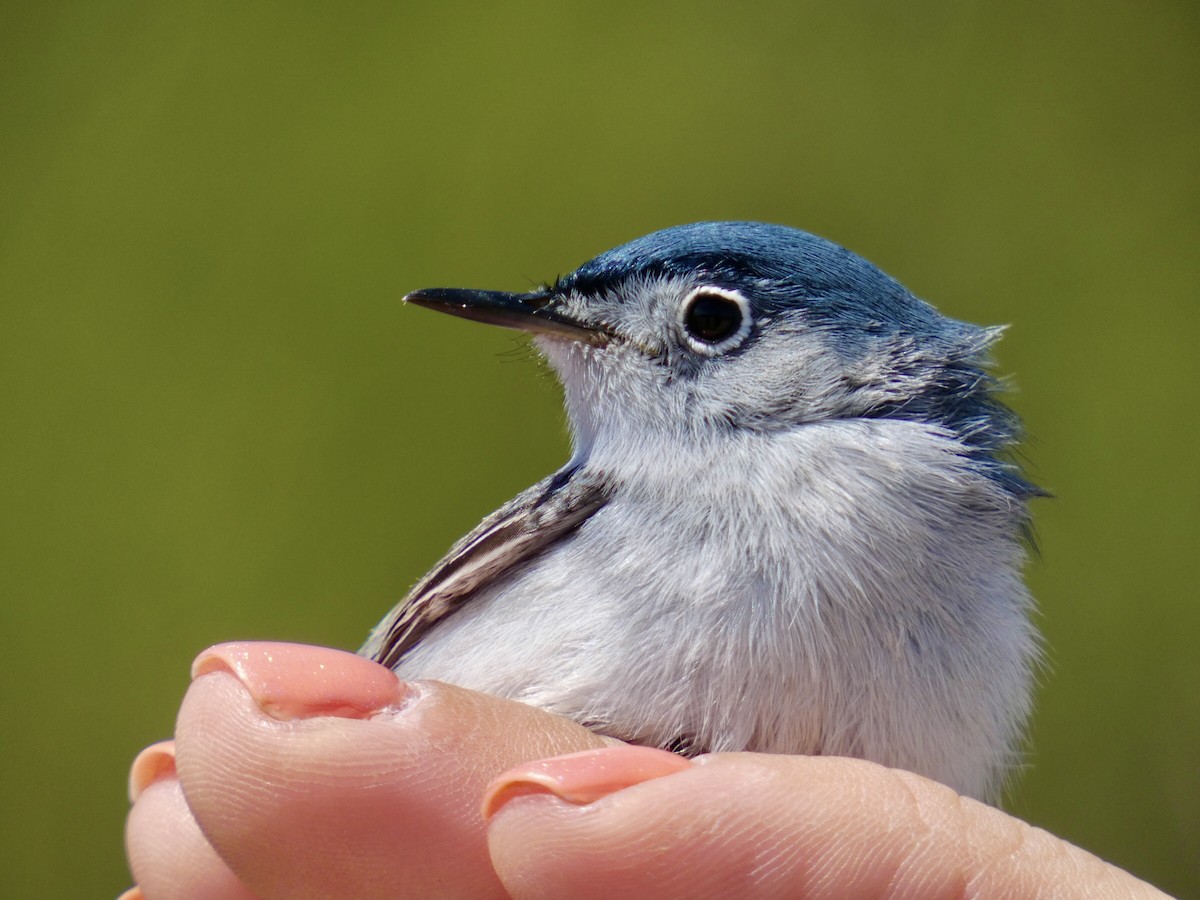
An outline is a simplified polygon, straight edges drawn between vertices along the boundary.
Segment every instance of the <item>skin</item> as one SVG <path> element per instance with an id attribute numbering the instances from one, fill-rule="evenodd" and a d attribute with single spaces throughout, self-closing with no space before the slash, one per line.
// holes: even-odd
<path id="1" fill-rule="evenodd" d="M 136 886 L 123 896 L 132 898 L 517 897 L 1050 897 L 1116 898 L 1165 896 L 1073 845 L 924 778 L 858 760 L 733 753 L 686 760 L 664 752 L 618 744 L 535 708 L 434 682 L 403 685 L 388 669 L 341 651 L 284 644 L 225 644 L 201 653 L 179 714 L 175 739 L 148 747 L 133 764 L 126 844 Z"/>

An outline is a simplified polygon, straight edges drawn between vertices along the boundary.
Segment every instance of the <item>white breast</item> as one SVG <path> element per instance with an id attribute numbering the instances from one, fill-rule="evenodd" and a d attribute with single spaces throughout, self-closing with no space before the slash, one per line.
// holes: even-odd
<path id="1" fill-rule="evenodd" d="M 615 497 L 571 536 L 489 588 L 431 631 L 396 669 L 403 678 L 436 678 L 541 706 L 618 737 L 659 746 L 691 741 L 697 748 L 859 756 L 928 775 L 972 796 L 987 796 L 1000 784 L 1028 709 L 1029 672 L 1037 650 L 1027 618 L 1029 599 L 1018 574 L 1023 557 L 1014 524 L 1021 511 L 996 485 L 964 463 L 958 444 L 939 430 L 912 422 L 835 420 L 770 434 L 726 434 L 699 445 L 627 446 L 646 437 L 634 434 L 589 447 L 586 466 L 609 473 L 619 486 Z"/>

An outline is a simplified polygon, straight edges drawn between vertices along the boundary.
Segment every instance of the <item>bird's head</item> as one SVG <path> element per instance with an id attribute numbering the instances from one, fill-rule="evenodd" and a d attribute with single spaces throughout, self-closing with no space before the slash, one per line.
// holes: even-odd
<path id="1" fill-rule="evenodd" d="M 945 317 L 864 259 L 824 239 L 784 226 L 745 222 L 713 222 L 681 226 L 656 232 L 601 254 L 555 282 L 525 294 L 449 289 L 418 290 L 407 297 L 410 302 L 469 318 L 529 331 L 563 382 L 577 443 L 586 446 L 612 432 L 646 434 L 678 441 L 699 440 L 735 429 L 766 432 L 837 418 L 889 418 L 914 420 L 946 429 L 1008 489 L 1025 496 L 1032 491 L 1002 454 L 1019 436 L 1019 420 L 996 398 L 997 384 L 986 368 L 986 348 L 1000 336 L 1000 328 L 981 328 Z"/>

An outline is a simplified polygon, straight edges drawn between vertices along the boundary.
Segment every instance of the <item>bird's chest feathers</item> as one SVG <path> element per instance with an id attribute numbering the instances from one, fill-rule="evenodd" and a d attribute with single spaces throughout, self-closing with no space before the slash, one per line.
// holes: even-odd
<path id="1" fill-rule="evenodd" d="M 940 435 L 908 424 L 857 421 L 807 426 L 783 433 L 737 435 L 699 445 L 663 444 L 596 454 L 589 464 L 612 473 L 619 488 L 613 500 L 580 530 L 580 558 L 587 559 L 592 590 L 609 596 L 639 592 L 642 614 L 674 617 L 681 627 L 774 642 L 782 655 L 801 649 L 811 658 L 832 628 L 843 648 L 853 633 L 881 645 L 902 641 L 917 620 L 951 629 L 986 577 L 979 574 L 1002 561 L 1012 541 L 1008 523 L 981 519 L 959 459 Z"/>
<path id="2" fill-rule="evenodd" d="M 620 491 L 588 526 L 600 551 L 610 555 L 609 563 L 618 569 L 647 568 L 647 580 L 710 603 L 717 593 L 762 593 L 795 551 L 796 538 L 805 527 L 799 486 L 794 475 L 760 463 L 752 465 L 738 453 L 671 454 L 668 450 L 646 456 L 639 471 L 622 473 Z"/>

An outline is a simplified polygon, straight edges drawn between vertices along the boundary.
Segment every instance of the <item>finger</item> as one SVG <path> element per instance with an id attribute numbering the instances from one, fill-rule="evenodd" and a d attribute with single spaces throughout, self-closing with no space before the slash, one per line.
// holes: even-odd
<path id="1" fill-rule="evenodd" d="M 1050 835 L 927 779 L 857 760 L 725 753 L 682 765 L 678 758 L 650 761 L 645 748 L 618 747 L 520 766 L 491 784 L 485 812 L 490 814 L 489 842 L 494 866 L 508 890 L 516 898 L 645 896 L 704 898 L 825 897 L 951 898 L 985 896 L 1121 898 L 1162 895 L 1122 871 Z"/>
<path id="2" fill-rule="evenodd" d="M 600 745 L 604 741 L 573 723 L 526 706 L 435 683 L 401 684 L 389 670 L 349 653 L 294 645 L 222 645 L 201 654 L 177 723 L 178 773 L 189 805 L 209 841 L 241 879 L 263 897 L 503 896 L 490 862 L 478 804 L 487 783 L 495 774 L 523 760 Z"/>
<path id="3" fill-rule="evenodd" d="M 188 898 L 222 900 L 252 900 L 253 894 L 240 883 L 203 836 L 188 808 L 175 773 L 175 756 L 172 742 L 161 742 L 142 751 L 133 763 L 130 779 L 131 810 L 126 824 L 126 847 L 131 869 L 144 900 L 167 900 Z"/>

